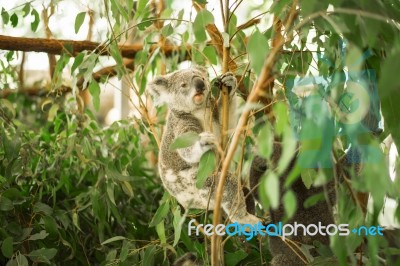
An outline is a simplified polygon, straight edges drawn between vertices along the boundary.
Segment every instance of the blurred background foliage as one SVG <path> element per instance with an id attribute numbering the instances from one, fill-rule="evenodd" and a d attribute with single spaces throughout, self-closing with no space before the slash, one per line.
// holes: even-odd
<path id="1" fill-rule="evenodd" d="M 194 217 L 201 223 L 211 223 L 211 218 L 202 211 L 184 210 L 163 190 L 157 171 L 157 153 L 166 113 L 165 107 L 154 108 L 145 91 L 147 81 L 153 77 L 193 64 L 205 65 L 210 71 L 211 78 L 221 74 L 222 46 L 230 44 L 229 68 L 240 80 L 239 94 L 245 101 L 264 66 L 265 58 L 281 45 L 271 65 L 271 81 L 259 104 L 251 106 L 253 121 L 230 167 L 246 182 L 254 152 L 268 159 L 273 155 L 272 144 L 276 135 L 282 140 L 283 152 L 278 167 L 264 177 L 260 189 L 261 204 L 257 215 L 264 216 L 268 208 L 283 204 L 288 218 L 299 208 L 290 188 L 280 200 L 278 178 L 292 158 L 298 141 L 303 146 L 297 166 L 285 182 L 289 186 L 299 175 L 307 187 L 323 185 L 335 175 L 332 166 L 338 158 L 345 156 L 363 166 L 361 175 L 355 175 L 337 188 L 336 221 L 354 226 L 382 224 L 381 216 L 386 202 L 391 201 L 391 213 L 385 215 L 392 221 L 400 219 L 400 178 L 388 167 L 389 151 L 400 144 L 400 88 L 396 73 L 400 67 L 400 4 L 397 0 L 261 1 L 229 1 L 230 13 L 228 31 L 223 32 L 220 4 L 201 0 L 187 1 L 106 0 L 102 1 L 34 1 L 1 2 L 2 36 L 0 42 L 0 123 L 0 264 L 9 265 L 167 265 L 186 252 L 193 252 L 208 265 L 209 240 L 204 236 L 188 236 L 186 221 Z M 303 251 L 309 262 L 377 265 L 386 262 L 387 255 L 399 254 L 399 249 L 389 248 L 386 239 L 369 235 L 362 254 L 358 249 L 363 240 L 363 236 L 331 237 L 331 246 L 319 248 L 320 257 L 314 258 Z M 267 265 L 270 258 L 266 239 L 246 241 L 241 236 L 224 240 L 225 265 Z M 30 47 L 39 47 L 42 57 L 21 48 L 17 38 L 11 48 L 3 48 L 7 35 L 18 37 L 39 37 L 47 41 L 65 39 L 94 42 L 96 50 L 81 42 L 84 48 L 77 51 L 72 42 L 58 52 L 48 52 L 45 45 L 31 42 Z M 366 217 L 357 201 L 348 200 L 351 193 L 370 194 L 369 209 Z M 29 84 L 29 78 L 35 75 L 35 66 L 44 65 L 47 73 Z M 120 93 L 121 99 L 114 109 L 106 104 L 113 93 Z M 306 202 L 309 207 L 324 198 L 317 194 Z M 395 160 L 390 167 L 399 165 Z"/>

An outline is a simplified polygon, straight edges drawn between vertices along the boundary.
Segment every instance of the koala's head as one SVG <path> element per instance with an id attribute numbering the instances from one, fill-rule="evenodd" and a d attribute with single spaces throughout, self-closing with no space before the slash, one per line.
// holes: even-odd
<path id="1" fill-rule="evenodd" d="M 199 66 L 195 66 L 188 69 L 176 71 L 166 75 L 157 77 L 147 85 L 147 89 L 153 97 L 155 104 L 158 105 L 167 104 L 170 109 L 186 112 L 190 112 L 205 106 L 210 93 L 210 85 L 207 70 Z"/>

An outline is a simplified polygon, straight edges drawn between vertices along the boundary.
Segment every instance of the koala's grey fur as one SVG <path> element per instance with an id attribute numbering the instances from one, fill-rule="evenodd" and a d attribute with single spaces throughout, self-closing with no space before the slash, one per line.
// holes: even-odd
<path id="1" fill-rule="evenodd" d="M 159 170 L 164 187 L 173 195 L 184 208 L 214 209 L 214 187 L 218 182 L 219 174 L 209 178 L 202 189 L 196 189 L 196 178 L 201 156 L 207 151 L 214 148 L 220 137 L 220 117 L 219 112 L 220 104 L 215 102 L 211 95 L 209 78 L 206 69 L 199 67 L 191 67 L 191 68 L 174 72 L 154 79 L 147 88 L 152 95 L 156 104 L 167 104 L 169 112 L 159 151 Z M 232 175 L 228 174 L 223 195 L 222 207 L 233 222 L 256 224 L 261 220 L 247 212 L 243 193 L 238 188 L 237 181 Z M 192 146 L 171 151 L 169 147 L 178 136 L 191 131 L 199 134 L 199 140 Z M 228 73 L 219 78 L 221 82 L 230 89 L 231 100 L 238 83 L 232 73 Z M 230 102 L 231 114 L 235 112 L 235 104 Z"/>

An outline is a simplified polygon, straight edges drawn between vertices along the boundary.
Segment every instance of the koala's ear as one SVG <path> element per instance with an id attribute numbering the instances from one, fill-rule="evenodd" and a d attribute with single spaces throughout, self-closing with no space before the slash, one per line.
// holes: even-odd
<path id="1" fill-rule="evenodd" d="M 209 75 L 207 69 L 205 67 L 197 65 L 195 65 L 191 67 L 195 69 L 198 71 L 202 72 L 204 75 L 204 76 L 209 77 Z"/>
<path id="2" fill-rule="evenodd" d="M 154 80 L 147 84 L 147 88 L 146 89 L 150 94 L 153 98 L 154 104 L 157 105 L 161 105 L 167 102 L 167 95 L 168 79 L 164 76 L 159 76 L 154 79 Z"/>

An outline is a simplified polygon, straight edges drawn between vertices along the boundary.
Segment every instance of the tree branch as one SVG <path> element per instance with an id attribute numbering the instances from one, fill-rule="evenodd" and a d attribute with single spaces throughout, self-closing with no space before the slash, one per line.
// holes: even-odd
<path id="1" fill-rule="evenodd" d="M 5 98 L 14 93 L 22 93 L 31 96 L 38 96 L 47 95 L 48 91 L 44 88 L 36 87 L 24 87 L 19 90 L 10 89 L 6 89 L 0 90 L 0 99 Z M 108 66 L 92 74 L 92 78 L 98 82 L 105 76 L 110 77 L 117 75 L 117 71 L 115 69 L 116 66 Z M 63 86 L 58 90 L 53 93 L 66 93 L 72 91 L 72 88 Z M 133 60 L 125 60 L 124 64 L 127 69 L 133 70 L 134 68 Z M 78 87 L 81 91 L 84 81 L 82 77 L 77 83 Z"/>
<path id="2" fill-rule="evenodd" d="M 270 88 L 274 81 L 274 76 L 272 71 L 276 61 L 286 41 L 290 41 L 293 37 L 290 33 L 287 40 L 278 36 L 274 36 L 277 40 L 273 39 L 274 46 L 264 62 L 263 68 L 246 102 L 248 106 L 259 101 L 263 95 L 270 95 Z M 220 223 L 220 216 L 219 211 L 221 207 L 223 191 L 229 167 L 239 142 L 242 132 L 246 127 L 252 108 L 244 108 L 245 111 L 243 112 L 235 129 L 232 139 L 225 157 L 222 163 L 222 166 L 215 195 L 215 200 L 213 218 L 213 224 L 215 225 Z M 290 13 L 296 11 L 297 0 L 294 0 Z M 213 234 L 212 237 L 212 242 L 217 243 L 220 236 Z M 291 20 L 291 14 L 289 14 L 288 21 Z"/>
<path id="3" fill-rule="evenodd" d="M 34 38 L 16 37 L 0 35 L 0 50 L 33 52 L 43 52 L 45 53 L 59 55 L 65 52 L 71 54 L 71 56 L 75 56 L 79 53 L 86 50 L 91 51 L 100 55 L 110 55 L 109 51 L 106 44 L 88 41 L 59 40 L 53 39 Z M 134 58 L 137 53 L 143 49 L 143 45 L 140 43 L 129 45 L 120 45 L 119 47 L 122 57 L 129 58 Z M 180 51 L 180 47 L 173 45 L 166 45 L 160 48 L 164 53 L 164 54 L 168 56 Z M 151 51 L 159 47 L 158 45 L 152 45 Z"/>

